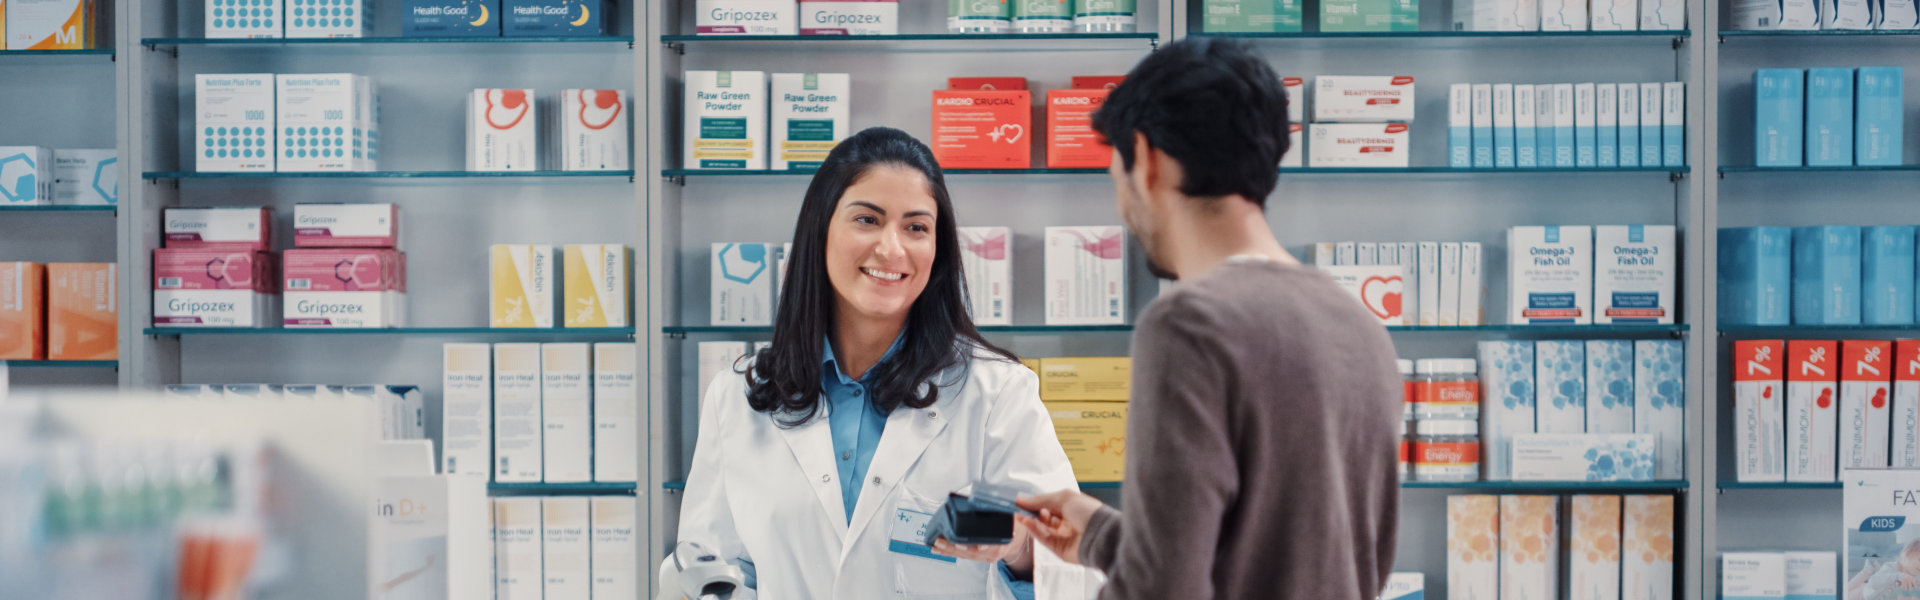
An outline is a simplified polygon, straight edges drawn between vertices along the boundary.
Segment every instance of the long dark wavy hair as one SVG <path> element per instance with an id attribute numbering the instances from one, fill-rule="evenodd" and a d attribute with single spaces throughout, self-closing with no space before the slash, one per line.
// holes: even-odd
<path id="1" fill-rule="evenodd" d="M 780 296 L 771 347 L 761 350 L 745 372 L 750 406 L 756 411 L 772 413 L 780 427 L 798 427 L 819 414 L 824 341 L 836 331 L 837 294 L 828 276 L 825 253 L 829 227 L 843 193 L 875 167 L 903 167 L 923 174 L 936 204 L 936 253 L 927 285 L 908 312 L 901 348 L 874 372 L 875 381 L 870 398 L 874 408 L 885 415 L 898 407 L 925 408 L 937 402 L 942 388 L 959 380 L 935 381 L 946 370 L 965 366 L 978 349 L 1014 362 L 1017 356 L 983 339 L 968 311 L 957 228 L 951 200 L 941 170 L 928 147 L 907 133 L 893 128 L 875 127 L 860 132 L 836 145 L 809 184 L 797 221 L 787 273 Z"/>

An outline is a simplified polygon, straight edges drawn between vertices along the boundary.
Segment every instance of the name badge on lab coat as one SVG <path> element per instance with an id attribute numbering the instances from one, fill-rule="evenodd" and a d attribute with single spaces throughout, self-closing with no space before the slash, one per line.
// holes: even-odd
<path id="1" fill-rule="evenodd" d="M 957 563 L 956 558 L 935 554 L 929 546 L 922 544 L 933 514 L 904 509 L 899 509 L 892 525 L 891 540 L 889 547 L 890 552 L 921 557 L 949 563 Z"/>

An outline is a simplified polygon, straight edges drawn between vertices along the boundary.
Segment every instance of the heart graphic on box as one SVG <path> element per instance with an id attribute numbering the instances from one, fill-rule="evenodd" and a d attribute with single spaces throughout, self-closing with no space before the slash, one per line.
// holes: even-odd
<path id="1" fill-rule="evenodd" d="M 488 125 L 496 129 L 505 130 L 514 128 L 533 109 L 524 90 L 516 89 L 496 89 L 487 91 L 483 96 L 486 104 L 486 108 L 483 115 Z M 500 116 L 496 117 L 496 109 L 501 109 Z"/>
<path id="2" fill-rule="evenodd" d="M 1023 137 L 1024 131 L 1024 126 L 1017 124 L 1009 123 L 1000 125 L 998 129 L 993 132 L 993 137 L 1001 141 L 1011 144 L 1015 143 Z"/>
<path id="3" fill-rule="evenodd" d="M 618 90 L 579 90 L 581 108 L 579 112 L 580 122 L 589 129 L 600 130 L 609 127 L 621 113 L 623 107 Z"/>
<path id="4" fill-rule="evenodd" d="M 1372 276 L 1362 282 L 1360 292 L 1362 300 L 1370 312 L 1380 319 L 1391 321 L 1402 317 L 1402 296 L 1404 289 L 1403 277 L 1396 276 Z"/>

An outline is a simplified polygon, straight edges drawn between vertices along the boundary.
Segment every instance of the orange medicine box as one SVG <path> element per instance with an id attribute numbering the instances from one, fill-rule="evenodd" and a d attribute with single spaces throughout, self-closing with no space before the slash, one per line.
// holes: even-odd
<path id="1" fill-rule="evenodd" d="M 935 90 L 933 94 L 932 114 L 933 150 L 936 159 L 943 168 L 1005 168 L 1024 169 L 1031 167 L 1030 135 L 1032 124 L 1031 96 L 1029 91 L 991 91 Z"/>
<path id="2" fill-rule="evenodd" d="M 50 360 L 118 360 L 118 324 L 117 271 L 115 263 L 54 263 L 47 265 L 48 291 L 48 351 Z"/>
<path id="3" fill-rule="evenodd" d="M 40 360 L 45 358 L 45 267 L 41 264 L 26 262 L 0 262 L 0 360 Z"/>
<path id="4" fill-rule="evenodd" d="M 1028 90 L 1028 84 L 1026 78 L 1016 77 L 954 77 L 948 79 L 948 89 L 958 91 L 1003 91 Z"/>
<path id="5" fill-rule="evenodd" d="M 1092 115 L 1105 101 L 1109 93 L 1108 89 L 1074 89 L 1070 90 L 1048 90 L 1047 95 L 1047 130 L 1046 163 L 1049 168 L 1107 168 L 1111 163 L 1112 149 L 1092 126 Z"/>

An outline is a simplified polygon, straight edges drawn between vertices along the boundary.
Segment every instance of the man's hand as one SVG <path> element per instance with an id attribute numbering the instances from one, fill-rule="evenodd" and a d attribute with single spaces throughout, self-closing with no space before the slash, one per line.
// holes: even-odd
<path id="1" fill-rule="evenodd" d="M 1078 552 L 1081 539 L 1092 516 L 1104 506 L 1100 500 L 1076 490 L 1064 490 L 1044 495 L 1020 498 L 1015 501 L 1020 507 L 1037 515 L 1038 519 L 1021 515 L 1016 517 L 1017 525 L 1023 530 L 1031 534 L 1034 540 L 1043 544 L 1064 560 L 1075 565 L 1081 564 Z"/>
<path id="2" fill-rule="evenodd" d="M 1003 545 L 963 545 L 955 544 L 942 537 L 936 539 L 932 549 L 937 554 L 967 560 L 986 563 L 1005 561 L 1017 578 L 1030 579 L 1033 566 L 1032 540 L 1027 531 L 1015 527 L 1013 542 Z"/>

